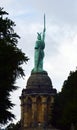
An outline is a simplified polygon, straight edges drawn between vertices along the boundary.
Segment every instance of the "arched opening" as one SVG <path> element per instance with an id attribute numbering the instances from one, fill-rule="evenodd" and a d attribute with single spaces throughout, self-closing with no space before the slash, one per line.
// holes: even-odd
<path id="1" fill-rule="evenodd" d="M 48 124 L 50 124 L 52 116 L 52 110 L 51 112 L 52 109 L 51 98 L 52 97 L 48 96 L 47 101 L 47 114 L 48 112 L 47 116 L 47 120 Z"/>
<path id="2" fill-rule="evenodd" d="M 32 115 L 32 101 L 30 97 L 28 97 L 27 100 L 26 105 L 27 103 L 27 119 L 26 119 L 29 127 L 30 125 L 31 127 Z"/>
<path id="3" fill-rule="evenodd" d="M 47 101 L 47 109 L 49 112 L 51 105 L 51 98 L 52 97 L 48 96 Z"/>
<path id="4" fill-rule="evenodd" d="M 36 101 L 37 105 L 37 122 L 39 126 L 42 121 L 42 117 L 41 119 L 42 115 L 42 103 L 40 95 L 39 98 L 38 96 Z"/>

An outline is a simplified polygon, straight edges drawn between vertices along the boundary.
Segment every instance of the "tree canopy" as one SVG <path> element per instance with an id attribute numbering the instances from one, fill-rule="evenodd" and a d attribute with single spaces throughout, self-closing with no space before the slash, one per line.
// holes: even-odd
<path id="1" fill-rule="evenodd" d="M 77 70 L 74 72 L 70 72 L 69 76 L 68 77 L 66 81 L 65 79 L 61 92 L 56 95 L 55 100 L 53 112 L 53 116 L 52 123 L 54 125 L 58 128 L 62 129 L 63 130 L 70 130 L 70 129 L 72 126 L 72 124 L 75 129 L 76 130 L 77 130 Z"/>
<path id="2" fill-rule="evenodd" d="M 15 25 L 16 26 L 14 22 L 7 17 L 6 18 L 6 14 L 8 17 L 8 13 L 2 8 L 0 8 L 0 123 L 2 124 L 6 123 L 10 120 L 11 120 L 15 117 L 10 111 L 14 105 L 11 101 L 10 98 L 10 92 L 11 92 L 16 89 L 17 89 L 17 86 L 15 86 L 16 79 L 19 77 L 23 77 L 25 75 L 24 72 L 24 71 L 21 65 L 24 63 L 27 63 L 28 59 L 28 57 L 24 55 L 26 54 L 22 52 L 22 50 L 17 47 L 19 36 L 14 30 Z"/>
<path id="3" fill-rule="evenodd" d="M 19 120 L 16 124 L 12 123 L 11 123 L 4 129 L 7 130 L 20 130 L 21 128 L 21 122 Z"/>

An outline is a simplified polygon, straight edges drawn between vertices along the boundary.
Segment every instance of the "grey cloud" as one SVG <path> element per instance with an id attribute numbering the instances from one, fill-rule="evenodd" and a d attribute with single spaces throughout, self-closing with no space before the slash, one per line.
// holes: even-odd
<path id="1" fill-rule="evenodd" d="M 10 0 L 10 1 L 8 0 L 8 3 L 5 2 L 5 4 L 2 2 L 7 9 L 8 9 L 9 13 L 13 14 L 14 18 L 16 14 L 16 17 L 22 16 L 21 17 L 25 15 L 26 18 L 27 16 L 27 18 L 30 17 L 32 21 L 34 17 L 34 20 L 40 21 L 41 17 L 44 13 L 46 13 L 47 19 L 47 21 L 52 20 L 54 21 L 52 22 L 58 22 L 58 24 L 62 24 L 60 23 L 66 24 L 64 23 L 69 24 L 76 24 L 77 22 L 77 1 L 75 0 L 32 0 L 34 1 L 28 0 L 23 0 L 19 2 L 15 0 Z M 22 18 L 23 20 L 24 18 L 24 17 Z M 0 0 L 2 1 L 4 0 Z M 31 16 L 32 14 L 32 18 Z"/>

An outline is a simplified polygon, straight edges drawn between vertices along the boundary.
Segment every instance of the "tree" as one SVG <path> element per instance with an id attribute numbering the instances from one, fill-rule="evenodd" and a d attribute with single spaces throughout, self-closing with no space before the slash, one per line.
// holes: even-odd
<path id="1" fill-rule="evenodd" d="M 20 130 L 21 128 L 21 124 L 19 120 L 16 124 L 12 123 L 11 123 L 7 126 L 5 130 Z"/>
<path id="2" fill-rule="evenodd" d="M 52 124 L 58 128 L 62 129 L 63 130 L 70 130 L 71 125 L 73 124 L 74 128 L 77 129 L 77 70 L 74 72 L 70 72 L 69 76 L 68 76 L 67 80 L 65 80 L 61 91 L 62 92 L 58 93 L 55 99 L 54 107 L 53 111 Z"/>
<path id="3" fill-rule="evenodd" d="M 24 63 L 27 63 L 28 59 L 27 55 L 26 57 L 25 55 L 22 51 L 22 50 L 17 47 L 18 40 L 20 37 L 15 32 L 13 28 L 16 26 L 14 22 L 7 17 L 4 16 L 9 14 L 5 11 L 3 11 L 3 8 L 0 8 L 0 123 L 3 124 L 8 122 L 8 121 L 13 119 L 14 117 L 15 119 L 14 113 L 13 115 L 11 111 L 10 113 L 10 111 L 14 105 L 11 101 L 10 98 L 10 92 L 11 92 L 16 89 L 17 89 L 17 86 L 15 86 L 15 82 L 17 78 L 23 77 L 25 75 L 24 72 L 24 71 L 21 65 Z"/>

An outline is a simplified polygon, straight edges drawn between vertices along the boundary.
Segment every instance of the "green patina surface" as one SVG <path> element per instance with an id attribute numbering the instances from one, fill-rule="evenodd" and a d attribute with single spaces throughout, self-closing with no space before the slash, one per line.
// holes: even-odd
<path id="1" fill-rule="evenodd" d="M 35 48 L 34 61 L 34 67 L 32 71 L 33 72 L 43 72 L 44 71 L 43 68 L 43 63 L 44 55 L 45 41 L 45 30 L 46 32 L 45 23 L 45 14 L 44 17 L 44 28 L 42 33 L 37 33 L 38 35 L 37 34 L 37 39 L 35 44 Z"/>

